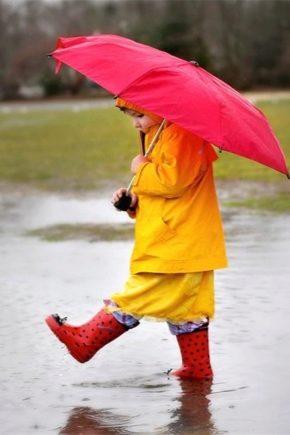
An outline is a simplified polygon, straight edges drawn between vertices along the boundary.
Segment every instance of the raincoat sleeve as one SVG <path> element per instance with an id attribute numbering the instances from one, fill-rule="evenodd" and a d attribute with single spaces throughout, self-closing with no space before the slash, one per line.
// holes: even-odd
<path id="1" fill-rule="evenodd" d="M 157 149 L 152 155 L 151 160 L 140 165 L 136 174 L 133 187 L 133 191 L 138 195 L 142 194 L 162 196 L 166 198 L 173 198 L 181 196 L 188 187 L 199 182 L 202 177 L 213 160 L 217 158 L 216 154 L 210 145 L 202 139 L 176 127 L 173 130 L 169 128 L 165 130 Z"/>

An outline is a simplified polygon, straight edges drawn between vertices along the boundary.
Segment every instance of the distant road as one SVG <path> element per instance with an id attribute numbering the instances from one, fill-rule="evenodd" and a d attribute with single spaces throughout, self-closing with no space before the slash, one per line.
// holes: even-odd
<path id="1" fill-rule="evenodd" d="M 113 96 L 112 98 L 92 99 L 80 99 L 58 100 L 50 100 L 28 101 L 29 100 L 10 102 L 0 102 L 0 113 L 4 113 L 19 112 L 24 113 L 29 111 L 50 110 L 54 111 L 57 110 L 64 110 L 79 111 L 94 108 L 113 107 L 114 103 Z"/>
<path id="2" fill-rule="evenodd" d="M 242 93 L 248 100 L 255 104 L 256 102 L 261 101 L 277 100 L 286 99 L 290 99 L 290 90 L 283 90 L 279 91 L 261 91 L 257 92 L 253 91 L 247 92 Z"/>
<path id="3" fill-rule="evenodd" d="M 114 103 L 113 96 L 112 98 L 92 99 L 79 99 L 57 100 L 27 101 L 11 102 L 0 102 L 0 113 L 22 112 L 23 113 L 30 111 L 49 110 L 66 110 L 79 111 L 94 108 L 113 107 Z M 290 90 L 283 91 L 276 91 L 246 92 L 242 94 L 254 104 L 260 101 L 273 100 L 290 99 Z"/>

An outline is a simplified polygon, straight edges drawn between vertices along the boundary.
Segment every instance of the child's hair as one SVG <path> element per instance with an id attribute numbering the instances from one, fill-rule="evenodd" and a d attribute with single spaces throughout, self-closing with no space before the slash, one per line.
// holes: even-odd
<path id="1" fill-rule="evenodd" d="M 163 118 L 151 112 L 141 108 L 138 106 L 119 97 L 116 98 L 115 106 L 119 108 L 122 111 L 126 113 L 127 110 L 131 110 L 150 117 L 152 119 L 158 123 L 162 123 Z"/>

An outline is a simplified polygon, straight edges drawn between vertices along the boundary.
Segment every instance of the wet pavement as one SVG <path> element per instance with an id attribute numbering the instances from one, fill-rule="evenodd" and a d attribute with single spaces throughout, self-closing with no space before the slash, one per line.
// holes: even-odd
<path id="1" fill-rule="evenodd" d="M 217 311 L 210 329 L 212 363 L 216 376 L 211 383 L 181 381 L 170 378 L 165 374 L 167 369 L 179 366 L 179 353 L 174 337 L 170 335 L 165 324 L 145 322 L 104 348 L 87 364 L 82 365 L 73 360 L 50 332 L 44 322 L 45 316 L 53 311 L 68 316 L 72 323 L 86 322 L 100 307 L 104 297 L 121 288 L 128 272 L 128 265 L 132 242 L 100 242 L 72 241 L 51 243 L 23 235 L 26 230 L 58 223 L 93 223 L 126 222 L 126 217 L 113 209 L 108 198 L 88 197 L 84 199 L 35 194 L 11 193 L 2 195 L 0 202 L 0 286 L 2 307 L 0 335 L 1 435 L 62 434 L 68 435 L 145 434 L 178 434 L 187 435 L 238 434 L 285 435 L 290 433 L 289 394 L 290 388 L 290 300 L 289 293 L 290 271 L 290 215 L 257 214 L 244 211 L 225 211 L 224 215 L 230 268 L 216 272 Z"/>

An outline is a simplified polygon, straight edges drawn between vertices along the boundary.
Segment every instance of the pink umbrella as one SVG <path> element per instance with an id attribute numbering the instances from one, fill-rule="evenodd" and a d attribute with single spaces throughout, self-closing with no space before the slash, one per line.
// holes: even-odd
<path id="1" fill-rule="evenodd" d="M 51 55 L 56 60 L 58 72 L 63 62 L 109 91 L 109 92 L 173 122 L 199 136 L 223 150 L 251 159 L 289 176 L 286 160 L 280 145 L 263 113 L 231 87 L 193 62 L 186 61 L 154 48 L 117 35 L 96 35 L 86 37 L 58 38 L 57 48 Z"/>

